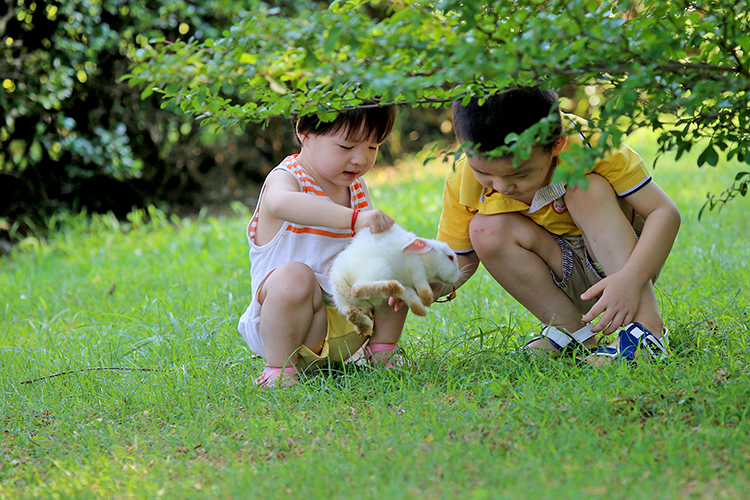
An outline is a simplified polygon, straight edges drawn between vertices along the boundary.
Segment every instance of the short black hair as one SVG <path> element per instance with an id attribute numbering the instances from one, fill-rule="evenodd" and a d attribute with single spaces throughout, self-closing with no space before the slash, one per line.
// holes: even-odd
<path id="1" fill-rule="evenodd" d="M 520 134 L 536 123 L 554 113 L 559 117 L 558 95 L 553 89 L 543 90 L 538 87 L 521 87 L 501 91 L 486 98 L 482 105 L 479 98 L 473 98 L 464 106 L 461 101 L 455 101 L 452 105 L 454 130 L 460 143 L 472 142 L 479 153 L 485 153 L 504 145 L 506 137 L 512 133 Z M 541 146 L 550 150 L 563 133 L 561 118 Z"/>
<path id="2" fill-rule="evenodd" d="M 346 139 L 353 142 L 357 142 L 371 139 L 378 143 L 382 143 L 391 132 L 395 123 L 397 112 L 397 105 L 385 105 L 381 106 L 357 108 L 339 112 L 338 116 L 333 121 L 324 122 L 315 114 L 304 115 L 292 120 L 295 127 L 295 140 L 298 141 L 297 134 L 310 134 L 325 135 L 334 134 L 342 130 L 346 130 Z"/>

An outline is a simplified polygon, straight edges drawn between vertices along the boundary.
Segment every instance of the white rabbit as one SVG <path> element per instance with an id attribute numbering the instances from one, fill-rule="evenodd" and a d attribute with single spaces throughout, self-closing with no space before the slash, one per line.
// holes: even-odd
<path id="1" fill-rule="evenodd" d="M 390 229 L 379 233 L 373 233 L 367 228 L 359 231 L 347 248 L 338 255 L 331 266 L 330 275 L 334 300 L 338 310 L 353 324 L 360 335 L 371 336 L 373 327 L 372 310 L 388 297 L 400 297 L 416 315 L 426 316 L 425 306 L 432 304 L 433 295 L 429 282 L 438 282 L 453 286 L 458 280 L 460 275 L 456 254 L 445 243 L 434 240 L 421 238 L 395 224 Z"/>

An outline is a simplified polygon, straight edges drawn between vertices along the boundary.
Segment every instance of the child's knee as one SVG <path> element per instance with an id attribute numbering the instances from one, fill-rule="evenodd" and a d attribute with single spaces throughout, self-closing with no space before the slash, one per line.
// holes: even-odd
<path id="1" fill-rule="evenodd" d="M 508 232 L 512 232 L 518 225 L 520 215 L 516 213 L 500 213 L 490 215 L 476 214 L 473 218 L 470 224 L 470 233 L 480 237 L 488 235 L 485 233 L 500 233 L 504 234 Z"/>
<path id="2" fill-rule="evenodd" d="M 290 262 L 281 265 L 270 274 L 262 287 L 270 292 L 272 290 L 283 297 L 288 302 L 298 302 L 306 300 L 320 288 L 313 270 L 305 264 L 298 262 Z"/>
<path id="3" fill-rule="evenodd" d="M 479 254 L 492 252 L 494 254 L 502 253 L 503 248 L 516 245 L 524 230 L 523 223 L 520 215 L 512 213 L 502 214 L 484 215 L 478 214 L 473 217 L 469 229 L 470 238 L 474 249 Z"/>
<path id="4" fill-rule="evenodd" d="M 497 242 L 503 239 L 498 236 L 511 232 L 512 218 L 505 214 L 488 215 L 476 214 L 472 219 L 469 228 L 469 234 L 473 247 L 481 246 L 488 242 Z"/>
<path id="5" fill-rule="evenodd" d="M 607 201 L 613 201 L 617 199 L 615 191 L 609 182 L 603 177 L 597 174 L 587 174 L 588 185 L 585 189 L 580 187 L 575 187 L 568 190 L 564 196 L 565 203 L 569 211 L 574 212 L 580 209 L 588 210 Z"/>

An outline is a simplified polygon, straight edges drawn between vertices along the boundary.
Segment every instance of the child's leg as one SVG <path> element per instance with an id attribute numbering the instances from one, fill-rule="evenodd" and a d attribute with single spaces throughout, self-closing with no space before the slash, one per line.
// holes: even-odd
<path id="1" fill-rule="evenodd" d="M 376 365 L 382 365 L 386 367 L 392 367 L 398 365 L 398 361 L 394 357 L 397 343 L 401 337 L 408 312 L 406 308 L 396 311 L 388 305 L 387 300 L 374 310 L 374 320 L 373 333 L 368 343 L 369 351 L 366 346 L 366 352 L 369 360 Z"/>
<path id="2" fill-rule="evenodd" d="M 483 265 L 499 284 L 537 318 L 543 323 L 557 327 L 572 333 L 584 326 L 581 321 L 582 313 L 555 283 L 550 275 L 550 268 L 560 280 L 563 276 L 562 253 L 558 244 L 548 232 L 526 217 L 515 213 L 494 215 L 475 215 L 470 226 L 470 232 L 473 248 Z M 539 346 L 530 344 L 531 349 Z M 594 343 L 593 337 L 587 343 Z"/>
<path id="3" fill-rule="evenodd" d="M 266 278 L 259 295 L 259 301 L 261 305 L 260 322 L 260 330 L 263 341 L 266 361 L 270 367 L 282 367 L 288 365 L 296 365 L 298 348 L 303 344 L 314 352 L 319 352 L 325 340 L 327 329 L 327 315 L 321 289 L 312 270 L 306 264 L 291 262 L 279 266 Z"/>
<path id="4" fill-rule="evenodd" d="M 596 174 L 588 174 L 589 187 L 585 190 L 576 187 L 565 194 L 566 205 L 577 226 L 581 229 L 587 247 L 596 258 L 606 275 L 610 276 L 620 270 L 628 260 L 638 240 L 631 224 L 633 210 L 628 204 L 619 201 L 612 187 L 607 180 Z M 642 290 L 638 310 L 633 321 L 639 322 L 658 338 L 662 335 L 663 323 L 659 313 L 653 285 L 650 281 Z M 613 325 L 607 332 L 612 331 L 624 325 Z M 597 207 L 593 211 L 590 207 Z"/>

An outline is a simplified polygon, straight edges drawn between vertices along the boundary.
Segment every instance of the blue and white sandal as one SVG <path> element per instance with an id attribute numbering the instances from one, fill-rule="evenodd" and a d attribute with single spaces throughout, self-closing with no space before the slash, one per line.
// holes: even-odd
<path id="1" fill-rule="evenodd" d="M 599 349 L 590 355 L 592 357 L 602 357 L 611 358 L 615 360 L 624 360 L 630 362 L 634 362 L 636 353 L 640 347 L 653 358 L 659 360 L 667 358 L 670 354 L 669 349 L 668 331 L 665 327 L 661 339 L 657 338 L 648 330 L 639 323 L 633 322 L 622 328 L 619 332 L 619 338 L 620 342 L 618 347 L 604 347 Z"/>
<path id="2" fill-rule="evenodd" d="M 566 352 L 566 348 L 570 351 L 577 349 L 592 349 L 584 345 L 584 342 L 595 335 L 591 330 L 592 325 L 589 324 L 571 334 L 568 333 L 551 325 L 544 327 L 539 335 L 529 340 L 524 347 L 527 351 L 537 354 L 545 349 L 537 349 L 529 347 L 530 344 L 543 338 L 547 339 L 551 347 L 559 353 Z"/>

